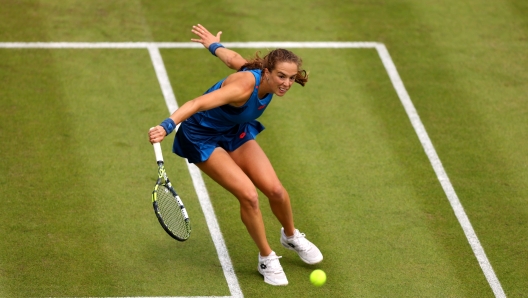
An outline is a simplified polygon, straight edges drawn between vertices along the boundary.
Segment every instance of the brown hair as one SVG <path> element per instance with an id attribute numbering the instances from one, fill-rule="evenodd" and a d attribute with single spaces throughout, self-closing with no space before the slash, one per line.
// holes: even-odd
<path id="1" fill-rule="evenodd" d="M 302 59 L 289 50 L 283 49 L 276 49 L 271 51 L 262 58 L 259 56 L 259 52 L 255 52 L 255 57 L 251 59 L 239 69 L 260 69 L 262 70 L 267 69 L 271 72 L 275 67 L 276 64 L 282 62 L 292 62 L 296 64 L 298 69 L 297 75 L 294 81 L 302 86 L 304 86 L 308 80 L 308 75 L 305 70 L 301 69 L 302 65 Z"/>

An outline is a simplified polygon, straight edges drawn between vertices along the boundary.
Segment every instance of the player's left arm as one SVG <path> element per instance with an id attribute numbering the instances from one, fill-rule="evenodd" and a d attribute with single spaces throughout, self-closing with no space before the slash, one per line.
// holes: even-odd
<path id="1" fill-rule="evenodd" d="M 215 55 L 230 68 L 237 71 L 248 61 L 236 52 L 232 50 L 228 49 L 224 47 L 218 47 L 214 52 Z M 222 32 L 223 31 L 219 31 L 216 36 L 211 33 L 202 25 L 198 24 L 199 25 L 193 26 L 192 32 L 197 35 L 200 39 L 191 39 L 191 41 L 201 43 L 207 50 L 214 43 L 219 43 Z"/>

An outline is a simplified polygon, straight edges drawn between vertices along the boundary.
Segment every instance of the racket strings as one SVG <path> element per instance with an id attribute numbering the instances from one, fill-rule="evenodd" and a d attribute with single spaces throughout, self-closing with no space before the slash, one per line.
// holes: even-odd
<path id="1" fill-rule="evenodd" d="M 190 233 L 189 224 L 186 220 L 179 205 L 171 191 L 165 187 L 159 187 L 157 194 L 158 210 L 161 217 L 164 223 L 167 227 L 174 235 L 183 239 L 187 239 Z"/>

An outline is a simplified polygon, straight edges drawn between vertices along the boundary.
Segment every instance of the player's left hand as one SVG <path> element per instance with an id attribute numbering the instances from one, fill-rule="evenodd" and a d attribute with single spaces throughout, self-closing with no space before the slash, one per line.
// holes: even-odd
<path id="1" fill-rule="evenodd" d="M 216 36 L 209 32 L 205 27 L 200 24 L 199 24 L 195 26 L 194 25 L 192 30 L 190 30 L 200 38 L 198 39 L 191 39 L 191 41 L 201 43 L 207 50 L 211 44 L 216 42 L 220 42 L 220 37 L 223 31 L 219 31 L 216 35 Z"/>

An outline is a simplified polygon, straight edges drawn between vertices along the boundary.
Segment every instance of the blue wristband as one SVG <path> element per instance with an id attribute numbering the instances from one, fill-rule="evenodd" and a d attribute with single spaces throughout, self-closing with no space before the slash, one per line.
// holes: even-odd
<path id="1" fill-rule="evenodd" d="M 160 125 L 161 126 L 165 129 L 166 133 L 166 135 L 168 135 L 176 128 L 176 124 L 175 123 L 171 118 L 168 118 L 164 120 Z"/>
<path id="2" fill-rule="evenodd" d="M 212 55 L 216 56 L 215 52 L 218 48 L 222 47 L 220 48 L 226 48 L 220 43 L 214 43 L 210 44 L 210 45 L 208 49 L 211 53 Z"/>

